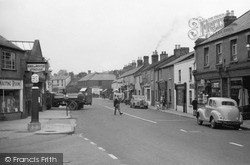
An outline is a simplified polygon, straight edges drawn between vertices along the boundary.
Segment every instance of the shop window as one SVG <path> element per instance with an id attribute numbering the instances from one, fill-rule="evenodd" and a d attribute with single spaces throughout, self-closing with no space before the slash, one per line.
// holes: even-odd
<path id="1" fill-rule="evenodd" d="M 237 39 L 233 39 L 235 40 L 231 40 L 230 44 L 231 50 L 231 60 L 233 61 L 237 61 Z"/>
<path id="2" fill-rule="evenodd" d="M 15 53 L 12 52 L 2 51 L 2 69 L 15 70 L 16 68 L 16 58 Z"/>
<path id="3" fill-rule="evenodd" d="M 204 49 L 204 64 L 205 68 L 207 66 L 209 66 L 209 48 L 207 47 L 205 48 Z"/>
<path id="4" fill-rule="evenodd" d="M 4 113 L 19 112 L 20 110 L 20 105 L 19 94 L 19 90 L 0 90 L 0 105 L 1 105 L 0 109 L 0 113 Z"/>
<path id="5" fill-rule="evenodd" d="M 218 64 L 222 64 L 222 44 L 220 43 L 221 44 L 217 44 L 216 47 L 216 63 Z"/>

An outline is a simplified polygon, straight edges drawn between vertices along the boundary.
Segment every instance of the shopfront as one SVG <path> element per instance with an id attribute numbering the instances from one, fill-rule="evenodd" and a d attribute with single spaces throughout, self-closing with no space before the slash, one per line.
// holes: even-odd
<path id="1" fill-rule="evenodd" d="M 12 80 L 0 79 L 0 106 L 1 104 L 0 111 L 0 120 L 9 120 L 20 119 L 23 111 L 23 81 L 21 80 Z"/>

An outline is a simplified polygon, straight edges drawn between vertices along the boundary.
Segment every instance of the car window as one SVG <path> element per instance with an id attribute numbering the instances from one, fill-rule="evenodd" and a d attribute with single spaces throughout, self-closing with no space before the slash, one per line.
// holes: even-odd
<path id="1" fill-rule="evenodd" d="M 216 103 L 217 102 L 213 100 L 212 102 L 212 106 L 215 107 L 217 106 Z"/>
<path id="2" fill-rule="evenodd" d="M 234 102 L 228 101 L 222 101 L 222 105 L 224 105 L 235 106 Z"/>
<path id="3" fill-rule="evenodd" d="M 212 101 L 214 100 L 210 99 L 208 103 L 209 106 L 212 106 Z"/>

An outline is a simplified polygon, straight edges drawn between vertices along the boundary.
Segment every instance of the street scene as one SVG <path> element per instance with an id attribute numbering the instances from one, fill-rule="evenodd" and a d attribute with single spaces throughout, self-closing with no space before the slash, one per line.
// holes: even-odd
<path id="1" fill-rule="evenodd" d="M 7 126 L 0 122 L 1 129 L 6 128 L 4 136 L 1 133 L 1 150 L 10 153 L 14 152 L 43 153 L 63 153 L 63 164 L 115 164 L 119 165 L 128 164 L 136 164 L 140 165 L 149 164 L 225 164 L 249 164 L 248 152 L 250 148 L 249 139 L 250 137 L 250 126 L 245 125 L 239 130 L 234 130 L 230 127 L 215 129 L 211 129 L 209 124 L 205 124 L 201 127 L 196 123 L 196 119 L 191 116 L 185 116 L 170 110 L 168 112 L 151 108 L 147 109 L 134 109 L 125 104 L 121 104 L 122 115 L 114 115 L 113 101 L 106 99 L 102 99 L 96 98 L 94 102 L 93 106 L 87 106 L 84 110 L 70 111 L 70 118 L 66 116 L 65 107 L 56 108 L 40 113 L 41 118 L 40 121 L 46 125 L 42 130 L 32 133 L 28 132 L 24 121 L 19 121 L 19 127 Z M 66 128 L 70 125 L 73 129 Z M 46 113 L 51 114 L 46 116 Z"/>
<path id="2" fill-rule="evenodd" d="M 250 165 L 249 153 L 250 146 L 250 6 L 247 0 L 240 2 L 231 2 L 224 0 L 215 3 L 207 0 L 174 1 L 156 0 L 137 1 L 129 0 L 73 0 L 38 0 L 10 1 L 0 0 L 0 161 L 0 165 L 37 165 L 117 165 L 146 165 L 150 164 L 163 165 L 236 165 Z"/>

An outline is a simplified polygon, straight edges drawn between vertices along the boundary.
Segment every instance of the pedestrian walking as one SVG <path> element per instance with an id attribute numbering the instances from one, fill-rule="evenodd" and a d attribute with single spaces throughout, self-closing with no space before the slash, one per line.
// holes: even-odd
<path id="1" fill-rule="evenodd" d="M 193 116 L 196 116 L 198 107 L 198 102 L 196 97 L 192 102 L 191 105 L 192 103 L 193 109 Z"/>
<path id="2" fill-rule="evenodd" d="M 116 111 L 118 110 L 120 115 L 124 114 L 120 111 L 120 101 L 118 97 L 116 96 L 115 95 L 114 104 L 114 109 L 115 107 L 114 111 L 114 115 L 116 115 Z"/>

